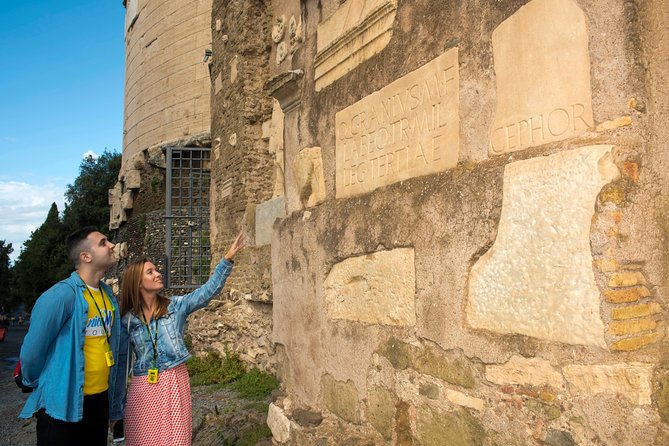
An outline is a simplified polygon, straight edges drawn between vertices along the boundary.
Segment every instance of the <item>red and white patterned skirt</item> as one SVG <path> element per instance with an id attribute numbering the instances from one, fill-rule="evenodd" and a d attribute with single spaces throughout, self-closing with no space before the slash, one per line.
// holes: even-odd
<path id="1" fill-rule="evenodd" d="M 148 383 L 146 376 L 133 376 L 128 392 L 125 413 L 125 446 L 190 446 L 192 435 L 192 405 L 188 372 L 185 364 L 181 364 L 173 368 L 160 372 L 158 382 L 154 384 Z"/>

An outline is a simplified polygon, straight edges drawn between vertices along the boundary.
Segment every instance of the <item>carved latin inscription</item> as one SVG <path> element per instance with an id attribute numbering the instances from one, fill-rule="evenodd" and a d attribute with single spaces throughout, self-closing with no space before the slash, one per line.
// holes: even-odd
<path id="1" fill-rule="evenodd" d="M 489 149 L 491 154 L 515 151 L 575 136 L 593 126 L 588 38 L 584 13 L 573 0 L 533 0 L 501 24 L 493 33 L 493 47 L 494 65 L 497 81 L 497 103 L 494 122 L 490 135 Z"/>
<path id="2" fill-rule="evenodd" d="M 457 48 L 453 48 L 434 60 L 336 114 L 336 196 L 340 198 L 368 192 L 385 185 L 410 178 L 447 170 L 457 164 L 459 151 L 459 80 Z"/>

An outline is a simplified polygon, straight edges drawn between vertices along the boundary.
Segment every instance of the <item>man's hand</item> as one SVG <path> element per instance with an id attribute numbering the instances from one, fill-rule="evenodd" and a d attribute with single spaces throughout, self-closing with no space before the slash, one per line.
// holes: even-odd
<path id="1" fill-rule="evenodd" d="M 245 236 L 241 231 L 237 236 L 233 243 L 228 250 L 224 257 L 226 260 L 231 261 L 238 252 L 246 246 Z"/>

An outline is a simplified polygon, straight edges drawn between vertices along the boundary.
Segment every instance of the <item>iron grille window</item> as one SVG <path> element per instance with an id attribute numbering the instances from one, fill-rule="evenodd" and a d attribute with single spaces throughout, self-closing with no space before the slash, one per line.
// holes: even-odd
<path id="1" fill-rule="evenodd" d="M 196 288 L 205 283 L 209 276 L 211 254 L 209 220 L 210 166 L 210 150 L 206 148 L 170 148 L 166 152 L 166 258 L 165 277 L 166 287 L 176 289 Z"/>

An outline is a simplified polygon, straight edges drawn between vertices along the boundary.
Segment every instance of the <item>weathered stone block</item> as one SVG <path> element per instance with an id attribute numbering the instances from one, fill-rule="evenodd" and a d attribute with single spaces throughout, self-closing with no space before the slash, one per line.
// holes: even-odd
<path id="1" fill-rule="evenodd" d="M 393 393 L 386 389 L 381 387 L 373 387 L 368 390 L 367 405 L 367 418 L 370 424 L 387 440 L 392 439 L 393 425 L 395 417 L 395 407 L 397 403 L 397 398 Z"/>
<path id="2" fill-rule="evenodd" d="M 336 197 L 341 198 L 369 192 L 379 187 L 414 177 L 441 172 L 456 166 L 459 156 L 459 72 L 457 48 L 453 48 L 440 56 L 336 114 Z"/>
<path id="3" fill-rule="evenodd" d="M 452 384 L 467 388 L 472 388 L 476 385 L 471 365 L 465 358 L 449 358 L 434 348 L 428 347 L 423 349 L 416 349 L 414 353 L 413 364 L 414 369 L 420 373 L 426 374 L 440 379 Z"/>
<path id="4" fill-rule="evenodd" d="M 327 314 L 330 319 L 343 319 L 374 324 L 408 326 L 414 326 L 416 322 L 415 303 L 415 269 L 413 248 L 400 248 L 389 251 L 385 251 L 349 258 L 333 266 L 324 283 L 325 302 Z"/>
<path id="5" fill-rule="evenodd" d="M 437 410 L 425 405 L 417 407 L 417 412 L 416 429 L 418 438 L 423 446 L 441 446 L 445 445 L 454 446 L 472 446 L 483 445 L 486 435 L 483 427 L 478 420 L 462 409 L 447 413 Z"/>
<path id="6" fill-rule="evenodd" d="M 497 85 L 497 103 L 494 123 L 491 130 L 489 147 L 491 155 L 520 150 L 575 136 L 594 126 L 592 110 L 588 32 L 585 15 L 574 0 L 533 0 L 522 7 L 492 32 L 494 65 Z"/>
<path id="7" fill-rule="evenodd" d="M 219 72 L 215 79 L 214 86 L 214 93 L 217 94 L 221 91 L 223 87 L 222 78 L 222 74 Z"/>
<path id="8" fill-rule="evenodd" d="M 322 400 L 326 408 L 339 417 L 352 423 L 359 423 L 360 419 L 358 407 L 358 393 L 356 387 L 352 381 L 343 382 L 335 380 L 331 375 L 325 374 L 321 380 L 321 392 Z"/>
<path id="9" fill-rule="evenodd" d="M 472 327 L 486 329 L 500 333 L 517 333 L 553 341 L 605 347 L 603 323 L 599 314 L 600 292 L 595 282 L 592 267 L 593 262 L 590 245 L 590 229 L 597 195 L 603 186 L 620 175 L 610 156 L 613 146 L 602 145 L 586 147 L 508 164 L 504 173 L 503 206 L 496 240 L 492 248 L 481 257 L 472 268 L 469 283 L 469 297 L 466 309 L 467 319 Z"/>
<path id="10" fill-rule="evenodd" d="M 563 372 L 573 394 L 579 395 L 618 394 L 625 397 L 635 404 L 644 405 L 651 403 L 651 380 L 653 369 L 653 364 L 637 363 L 625 363 L 612 365 L 572 365 L 564 367 Z"/>
<path id="11" fill-rule="evenodd" d="M 131 169 L 124 172 L 123 177 L 123 181 L 125 190 L 134 189 L 139 189 L 141 186 L 141 171 L 136 169 Z"/>
<path id="12" fill-rule="evenodd" d="M 448 401 L 457 405 L 474 409 L 480 412 L 483 412 L 485 408 L 485 401 L 482 399 L 470 396 L 464 393 L 455 390 L 449 389 L 445 389 L 445 395 Z"/>
<path id="13" fill-rule="evenodd" d="M 255 211 L 255 242 L 256 246 L 268 244 L 271 242 L 271 237 L 274 223 L 276 219 L 280 219 L 286 217 L 285 201 L 285 197 L 277 197 L 257 205 Z"/>
<path id="14" fill-rule="evenodd" d="M 290 429 L 291 431 L 290 421 L 286 416 L 281 408 L 270 402 L 267 418 L 267 424 L 271 431 L 274 439 L 279 442 L 286 442 L 290 437 Z"/>
<path id="15" fill-rule="evenodd" d="M 300 202 L 303 208 L 312 207 L 324 201 L 326 197 L 324 174 L 320 147 L 312 147 L 302 149 L 293 160 L 294 175 L 297 183 L 297 189 Z"/>
<path id="16" fill-rule="evenodd" d="M 514 354 L 506 364 L 500 365 L 487 365 L 485 371 L 485 376 L 487 380 L 499 385 L 516 384 L 522 385 L 539 386 L 548 385 L 555 388 L 562 388 L 562 376 L 560 372 L 552 367 L 549 361 L 544 360 L 540 358 L 525 358 Z"/>

